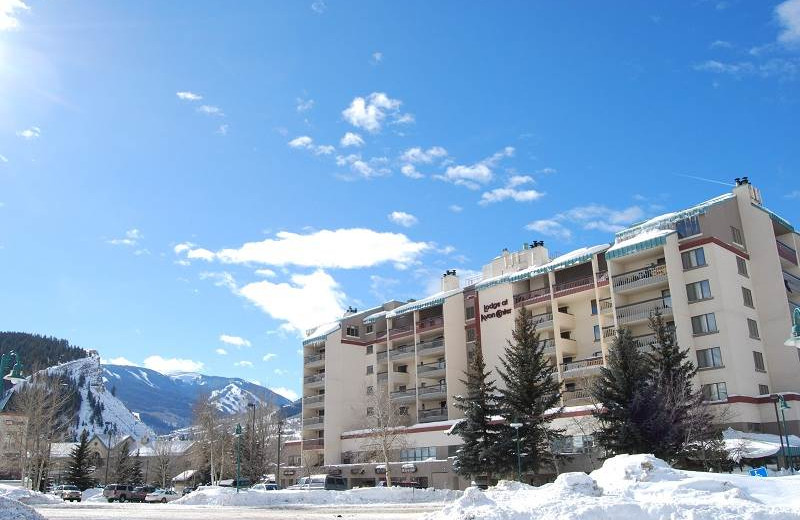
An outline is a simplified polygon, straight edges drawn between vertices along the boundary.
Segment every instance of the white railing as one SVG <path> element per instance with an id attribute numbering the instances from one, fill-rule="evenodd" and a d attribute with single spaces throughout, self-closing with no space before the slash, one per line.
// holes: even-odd
<path id="1" fill-rule="evenodd" d="M 322 425 L 324 424 L 324 417 L 314 417 L 310 418 L 304 418 L 303 421 L 303 426 L 305 427 L 309 427 L 313 426 Z"/>
<path id="2" fill-rule="evenodd" d="M 425 353 L 429 350 L 438 349 L 444 346 L 444 339 L 439 339 L 429 342 L 421 342 L 417 344 L 417 349 L 421 354 Z"/>
<path id="3" fill-rule="evenodd" d="M 618 324 L 623 324 L 641 320 L 645 320 L 652 316 L 657 310 L 664 316 L 673 314 L 669 298 L 662 297 L 643 301 L 628 305 L 617 307 L 617 318 Z"/>
<path id="4" fill-rule="evenodd" d="M 409 398 L 416 398 L 416 388 L 410 388 L 410 389 L 395 391 L 390 392 L 390 396 L 392 399 Z"/>
<path id="5" fill-rule="evenodd" d="M 414 350 L 414 345 L 406 345 L 404 346 L 396 347 L 390 350 L 390 357 L 393 359 L 404 357 L 409 354 L 413 354 Z"/>
<path id="6" fill-rule="evenodd" d="M 419 422 L 429 422 L 441 420 L 447 420 L 448 416 L 446 407 L 441 409 L 419 410 L 418 412 Z"/>
<path id="7" fill-rule="evenodd" d="M 427 386 L 418 388 L 418 392 L 421 397 L 427 395 L 431 394 L 446 393 L 447 389 L 447 384 L 438 384 L 440 385 Z"/>
<path id="8" fill-rule="evenodd" d="M 417 366 L 417 370 L 418 374 L 422 374 L 430 372 L 439 371 L 445 369 L 446 365 L 445 361 L 440 361 L 432 363 L 425 364 L 421 364 Z"/>
<path id="9" fill-rule="evenodd" d="M 324 381 L 325 375 L 326 374 L 315 374 L 317 375 L 308 376 L 304 377 L 304 383 L 307 384 L 315 383 Z"/>
<path id="10" fill-rule="evenodd" d="M 562 392 L 562 398 L 566 401 L 577 399 L 586 399 L 591 397 L 591 393 L 585 389 L 574 389 L 576 390 L 566 391 Z"/>
<path id="11" fill-rule="evenodd" d="M 552 325 L 553 317 L 552 311 L 547 313 L 538 314 L 530 317 L 530 323 L 539 327 L 546 327 Z"/>
<path id="12" fill-rule="evenodd" d="M 307 356 L 304 359 L 304 364 L 307 364 L 306 365 L 315 363 L 319 361 L 324 361 L 325 356 L 323 352 L 322 354 Z"/>
<path id="13" fill-rule="evenodd" d="M 324 402 L 324 394 L 322 395 L 304 397 L 302 402 L 304 406 L 307 406 L 322 403 Z"/>
<path id="14" fill-rule="evenodd" d="M 603 365 L 603 357 L 595 357 L 561 364 L 564 373 L 584 370 L 589 369 L 597 369 Z"/>
<path id="15" fill-rule="evenodd" d="M 612 284 L 615 290 L 620 291 L 649 286 L 657 283 L 661 283 L 667 280 L 667 270 L 665 265 L 655 265 L 614 276 L 612 280 Z"/>

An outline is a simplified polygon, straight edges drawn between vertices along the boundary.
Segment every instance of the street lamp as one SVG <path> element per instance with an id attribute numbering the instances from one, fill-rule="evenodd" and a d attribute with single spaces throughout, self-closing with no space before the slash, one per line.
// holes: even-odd
<path id="1" fill-rule="evenodd" d="M 792 335 L 785 341 L 784 346 L 792 346 L 800 348 L 800 307 L 795 307 L 793 311 L 792 322 L 793 325 L 792 330 Z"/>
<path id="2" fill-rule="evenodd" d="M 521 457 L 520 446 L 519 429 L 524 425 L 521 423 L 511 423 L 510 426 L 515 429 L 516 439 L 517 463 L 517 480 L 521 483 Z"/>
<path id="3" fill-rule="evenodd" d="M 787 454 L 788 463 L 789 467 L 791 473 L 794 474 L 793 460 L 791 450 L 790 435 L 786 425 L 785 410 L 791 408 L 786 402 L 783 395 L 778 395 L 778 400 L 780 404 L 781 415 L 783 424 L 783 429 L 786 436 Z"/>
<path id="4" fill-rule="evenodd" d="M 240 481 L 241 459 L 240 454 L 241 442 L 242 428 L 240 423 L 237 423 L 235 434 L 237 438 L 237 457 L 236 490 L 238 494 L 240 487 Z"/>
<path id="5" fill-rule="evenodd" d="M 112 434 L 111 425 L 112 423 L 106 420 L 105 425 L 107 430 L 108 436 L 108 444 L 106 464 L 105 475 L 105 485 L 108 485 L 108 477 L 109 463 L 111 456 L 112 451 L 111 442 L 111 438 Z"/>
<path id="6" fill-rule="evenodd" d="M 252 477 L 254 474 L 254 469 L 256 465 L 256 446 L 255 448 L 256 440 L 255 429 L 256 409 L 256 405 L 252 402 L 248 402 L 247 407 L 252 410 L 252 418 L 250 434 L 250 448 L 248 456 L 249 473 Z"/>
<path id="7" fill-rule="evenodd" d="M 282 429 L 285 421 L 281 418 L 278 422 L 277 441 L 278 441 L 277 448 L 277 460 L 275 476 L 275 482 L 277 489 L 280 489 L 280 466 L 281 458 L 280 460 L 281 444 L 281 439 Z"/>

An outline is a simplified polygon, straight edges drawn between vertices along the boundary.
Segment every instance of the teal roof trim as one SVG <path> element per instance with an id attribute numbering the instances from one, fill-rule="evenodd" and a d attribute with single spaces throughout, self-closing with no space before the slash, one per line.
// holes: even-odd
<path id="1" fill-rule="evenodd" d="M 666 236 L 660 236 L 617 249 L 606 253 L 606 260 L 615 259 L 650 249 L 666 244 Z"/>
<path id="2" fill-rule="evenodd" d="M 767 208 L 761 205 L 754 203 L 750 203 L 755 207 L 765 212 L 769 215 L 771 219 L 788 228 L 791 232 L 795 232 L 795 230 L 791 223 L 786 220 Z"/>

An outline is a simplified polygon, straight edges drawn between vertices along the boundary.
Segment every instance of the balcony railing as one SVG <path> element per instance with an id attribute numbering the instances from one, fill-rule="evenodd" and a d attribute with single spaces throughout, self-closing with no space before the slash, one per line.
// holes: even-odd
<path id="1" fill-rule="evenodd" d="M 314 383 L 323 382 L 325 377 L 325 376 L 324 372 L 323 374 L 317 374 L 309 376 L 304 377 L 304 383 L 306 384 L 310 384 Z"/>
<path id="2" fill-rule="evenodd" d="M 636 336 L 632 338 L 634 342 L 640 349 L 645 350 L 652 348 L 657 342 L 657 336 L 653 333 Z"/>
<path id="3" fill-rule="evenodd" d="M 418 375 L 422 375 L 427 373 L 440 371 L 445 369 L 446 365 L 445 361 L 440 361 L 431 363 L 421 364 L 417 366 L 417 371 Z"/>
<path id="4" fill-rule="evenodd" d="M 324 438 L 319 438 L 317 439 L 307 439 L 302 441 L 302 445 L 304 450 L 320 449 L 324 448 Z"/>
<path id="5" fill-rule="evenodd" d="M 616 330 L 613 326 L 609 326 L 607 327 L 603 327 L 602 331 L 602 335 L 603 339 L 613 339 L 616 335 Z"/>
<path id="6" fill-rule="evenodd" d="M 378 372 L 377 374 L 377 378 L 378 382 L 384 382 L 388 381 L 388 371 L 384 371 L 382 372 Z"/>
<path id="7" fill-rule="evenodd" d="M 406 357 L 409 355 L 413 355 L 414 351 L 414 345 L 405 345 L 403 346 L 396 347 L 390 350 L 390 355 L 391 359 L 396 359 Z"/>
<path id="8" fill-rule="evenodd" d="M 418 332 L 422 332 L 442 328 L 444 323 L 442 316 L 435 316 L 437 317 L 428 318 L 417 322 L 417 328 Z"/>
<path id="9" fill-rule="evenodd" d="M 530 316 L 530 323 L 540 328 L 546 328 L 552 325 L 553 320 L 553 316 L 552 312 L 548 312 Z"/>
<path id="10" fill-rule="evenodd" d="M 444 347 L 444 339 L 437 339 L 429 342 L 421 342 L 417 345 L 417 349 L 420 355 L 424 355 L 429 354 L 432 350 L 440 349 Z"/>
<path id="11" fill-rule="evenodd" d="M 618 324 L 624 324 L 649 319 L 656 311 L 660 311 L 663 316 L 671 315 L 672 311 L 670 299 L 662 297 L 648 300 L 628 305 L 617 307 L 617 318 Z"/>
<path id="12" fill-rule="evenodd" d="M 407 335 L 412 333 L 413 331 L 412 325 L 408 324 L 409 325 L 403 325 L 393 328 L 389 330 L 389 337 L 391 338 L 403 336 Z"/>
<path id="13" fill-rule="evenodd" d="M 320 361 L 324 361 L 325 357 L 324 353 L 319 354 L 307 356 L 304 359 L 304 364 L 307 365 L 316 363 Z"/>
<path id="14" fill-rule="evenodd" d="M 388 352 L 386 351 L 382 351 L 384 352 L 378 352 L 377 355 L 377 361 L 379 362 L 383 362 L 387 360 Z"/>
<path id="15" fill-rule="evenodd" d="M 304 407 L 305 406 L 309 406 L 317 404 L 324 403 L 324 394 L 322 395 L 318 395 L 314 396 L 304 397 L 302 402 Z"/>
<path id="16" fill-rule="evenodd" d="M 586 399 L 591 397 L 591 393 L 585 389 L 576 389 L 574 390 L 570 390 L 562 392 L 562 397 L 564 401 L 568 401 L 576 399 Z"/>
<path id="17" fill-rule="evenodd" d="M 562 364 L 562 368 L 564 373 L 596 369 L 603 365 L 603 357 L 594 357 L 581 360 L 565 363 Z"/>
<path id="18" fill-rule="evenodd" d="M 321 417 L 304 418 L 303 421 L 303 427 L 322 426 L 324 423 L 324 417 L 319 416 Z"/>
<path id="19" fill-rule="evenodd" d="M 542 347 L 545 354 L 554 354 L 556 349 L 555 344 L 555 338 L 547 338 L 545 339 L 539 339 L 539 343 Z"/>
<path id="20" fill-rule="evenodd" d="M 434 394 L 446 394 L 447 390 L 447 384 L 440 384 L 436 385 L 421 387 L 418 388 L 418 393 L 421 398 L 430 396 Z"/>
<path id="21" fill-rule="evenodd" d="M 427 422 L 431 422 L 443 420 L 447 420 L 448 416 L 447 412 L 447 408 L 444 407 L 439 409 L 418 410 L 418 420 L 422 423 Z"/>
<path id="22" fill-rule="evenodd" d="M 783 271 L 783 275 L 786 291 L 794 295 L 800 294 L 800 278 L 790 273 Z"/>
<path id="23" fill-rule="evenodd" d="M 611 298 L 605 298 L 607 299 L 602 299 L 598 302 L 599 306 L 600 313 L 604 314 L 611 313 L 613 309 L 613 304 Z"/>
<path id="24" fill-rule="evenodd" d="M 665 265 L 655 265 L 614 276 L 612 281 L 612 285 L 615 291 L 624 291 L 649 286 L 667 281 L 667 270 Z"/>
<path id="25" fill-rule="evenodd" d="M 605 286 L 609 284 L 609 276 L 608 271 L 601 271 L 597 273 L 597 283 L 598 287 Z"/>
<path id="26" fill-rule="evenodd" d="M 797 253 L 796 250 L 784 243 L 776 240 L 776 243 L 779 256 L 784 259 L 796 266 L 798 265 Z"/>
<path id="27" fill-rule="evenodd" d="M 518 306 L 546 301 L 550 300 L 550 287 L 543 287 L 515 295 L 514 298 L 514 305 Z"/>
<path id="28" fill-rule="evenodd" d="M 555 284 L 553 286 L 553 290 L 554 296 L 561 296 L 580 292 L 594 287 L 594 279 L 591 275 L 583 278 Z"/>
<path id="29" fill-rule="evenodd" d="M 393 399 L 406 399 L 411 398 L 416 399 L 416 388 L 410 388 L 410 389 L 394 391 L 390 392 L 390 397 Z"/>
<path id="30" fill-rule="evenodd" d="M 384 331 L 376 331 L 375 333 L 376 339 L 384 338 L 386 336 L 387 332 L 388 331 L 382 330 Z"/>

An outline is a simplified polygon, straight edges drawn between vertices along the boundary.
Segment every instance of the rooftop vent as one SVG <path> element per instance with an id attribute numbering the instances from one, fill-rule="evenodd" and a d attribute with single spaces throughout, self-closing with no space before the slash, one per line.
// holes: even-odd
<path id="1" fill-rule="evenodd" d="M 749 178 L 746 176 L 739 178 L 735 178 L 735 182 L 737 186 L 745 185 L 749 184 Z"/>
<path id="2" fill-rule="evenodd" d="M 541 241 L 533 241 L 531 245 L 532 248 L 545 246 L 544 245 L 544 241 L 543 240 Z"/>
<path id="3" fill-rule="evenodd" d="M 456 274 L 456 270 L 454 269 L 452 270 L 447 270 L 443 275 L 443 277 L 450 276 L 455 276 Z"/>

